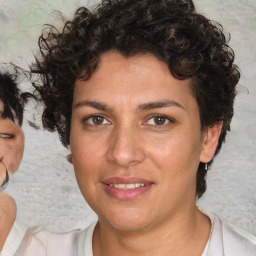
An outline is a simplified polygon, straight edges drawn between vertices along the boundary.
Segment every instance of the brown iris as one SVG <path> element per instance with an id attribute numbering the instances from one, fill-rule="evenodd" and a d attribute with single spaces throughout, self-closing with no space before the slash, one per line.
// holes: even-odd
<path id="1" fill-rule="evenodd" d="M 166 120 L 166 117 L 159 116 L 155 116 L 157 117 L 154 117 L 154 121 L 156 125 L 161 125 L 165 124 Z"/>
<path id="2" fill-rule="evenodd" d="M 101 125 L 104 121 L 104 117 L 100 116 L 93 116 L 92 119 L 93 124 L 97 125 Z"/>

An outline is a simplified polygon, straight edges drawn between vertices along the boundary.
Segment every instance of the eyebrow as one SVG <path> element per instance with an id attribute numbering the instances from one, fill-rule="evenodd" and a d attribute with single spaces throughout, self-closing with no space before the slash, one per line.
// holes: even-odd
<path id="1" fill-rule="evenodd" d="M 79 102 L 73 107 L 76 108 L 77 108 L 85 106 L 93 107 L 93 108 L 104 111 L 113 112 L 113 109 L 105 104 L 103 103 L 102 103 L 95 101 L 91 101 L 86 100 Z"/>
<path id="2" fill-rule="evenodd" d="M 185 109 L 184 106 L 177 102 L 172 100 L 166 100 L 162 101 L 150 102 L 148 103 L 140 104 L 137 109 L 137 112 L 140 112 L 154 109 L 158 108 L 173 107 L 178 107 L 184 109 Z M 100 102 L 94 101 L 85 100 L 80 102 L 79 102 L 73 107 L 75 108 L 84 107 L 82 106 L 87 106 L 100 110 L 104 111 L 113 112 L 113 111 L 112 107 L 108 106 L 105 104 Z"/>
<path id="3" fill-rule="evenodd" d="M 166 100 L 162 101 L 151 102 L 143 104 L 142 104 L 138 106 L 137 111 L 140 112 L 154 109 L 158 108 L 173 107 L 178 107 L 184 109 L 185 109 L 184 106 L 177 102 L 172 100 Z"/>

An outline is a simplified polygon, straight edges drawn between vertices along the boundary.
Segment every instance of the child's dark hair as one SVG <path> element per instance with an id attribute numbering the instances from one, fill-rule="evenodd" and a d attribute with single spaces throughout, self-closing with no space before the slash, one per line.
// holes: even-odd
<path id="1" fill-rule="evenodd" d="M 24 93 L 23 95 L 22 93 L 18 86 L 17 80 L 18 76 L 18 72 L 16 71 L 11 73 L 4 71 L 0 73 L 0 101 L 2 101 L 3 105 L 3 109 L 1 112 L 1 117 L 5 119 L 6 118 L 7 118 L 11 119 L 14 123 L 17 119 L 18 124 L 21 126 L 23 121 L 24 106 L 27 100 L 27 98 Z"/>

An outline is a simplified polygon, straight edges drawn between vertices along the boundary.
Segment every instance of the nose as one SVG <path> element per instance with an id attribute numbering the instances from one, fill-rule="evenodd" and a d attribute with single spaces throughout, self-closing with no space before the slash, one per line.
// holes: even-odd
<path id="1" fill-rule="evenodd" d="M 139 135 L 140 134 L 136 134 L 136 131 L 131 131 L 131 129 L 128 129 L 120 128 L 113 131 L 110 141 L 109 147 L 107 151 L 107 160 L 113 164 L 115 164 L 122 167 L 127 167 L 142 163 L 146 156 L 144 149 L 143 151 L 143 143 L 141 143 L 141 139 Z"/>

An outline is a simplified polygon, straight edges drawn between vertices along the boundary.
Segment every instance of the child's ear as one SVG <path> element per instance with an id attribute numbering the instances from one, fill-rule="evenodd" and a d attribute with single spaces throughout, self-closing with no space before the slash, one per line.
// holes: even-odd
<path id="1" fill-rule="evenodd" d="M 204 132 L 203 133 L 203 139 L 201 153 L 200 158 L 200 162 L 205 163 L 207 163 L 211 161 L 215 153 L 218 143 L 219 138 L 222 128 L 223 123 L 222 121 L 215 124 L 211 127 L 206 128 Z"/>

